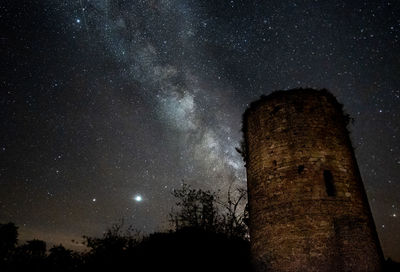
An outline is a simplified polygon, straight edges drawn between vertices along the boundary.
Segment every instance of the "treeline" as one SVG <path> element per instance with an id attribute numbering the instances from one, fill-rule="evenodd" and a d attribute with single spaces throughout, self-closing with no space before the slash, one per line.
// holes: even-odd
<path id="1" fill-rule="evenodd" d="M 84 236 L 84 243 L 87 247 L 86 252 L 76 252 L 65 248 L 61 245 L 54 246 L 47 250 L 45 242 L 40 240 L 32 240 L 18 246 L 18 228 L 12 223 L 0 224 L 0 271 L 8 272 L 17 271 L 107 271 L 239 271 L 251 271 L 250 258 L 250 248 L 247 224 L 248 216 L 245 206 L 247 202 L 245 190 L 238 190 L 233 193 L 229 190 L 227 198 L 223 200 L 215 193 L 192 188 L 184 184 L 182 188 L 173 192 L 177 200 L 175 210 L 170 213 L 171 230 L 161 233 L 155 233 L 145 236 L 130 228 L 125 228 L 122 222 L 111 227 L 100 238 Z M 400 264 L 389 259 L 385 263 L 385 271 L 400 271 Z"/>
<path id="2" fill-rule="evenodd" d="M 129 228 L 125 229 L 122 223 L 114 225 L 105 232 L 101 238 L 83 236 L 87 251 L 83 252 L 76 252 L 65 248 L 61 245 L 54 246 L 47 251 L 45 241 L 35 240 L 28 241 L 18 246 L 18 228 L 12 223 L 0 224 L 0 271 L 242 271 L 250 271 L 250 255 L 247 225 L 247 213 L 245 209 L 246 195 L 245 190 L 238 190 L 233 193 L 229 192 L 227 197 L 223 202 L 216 193 L 199 189 L 194 189 L 184 183 L 182 188 L 173 192 L 177 200 L 175 210 L 170 213 L 171 230 L 161 233 L 155 233 L 144 236 Z"/>

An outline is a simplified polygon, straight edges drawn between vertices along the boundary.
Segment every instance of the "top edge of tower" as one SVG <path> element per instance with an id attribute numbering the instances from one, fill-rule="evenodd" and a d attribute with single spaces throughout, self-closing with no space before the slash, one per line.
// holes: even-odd
<path id="1" fill-rule="evenodd" d="M 295 88 L 297 89 L 283 90 L 279 90 L 275 91 L 268 95 L 263 95 L 257 100 L 252 102 L 246 110 L 243 115 L 243 122 L 250 113 L 256 111 L 260 106 L 284 99 L 287 99 L 291 97 L 302 97 L 305 99 L 310 96 L 321 96 L 326 97 L 328 101 L 340 111 L 344 110 L 343 109 L 343 105 L 338 102 L 336 98 L 331 92 L 326 89 L 319 89 L 319 90 L 308 88 Z"/>
<path id="2" fill-rule="evenodd" d="M 316 100 L 310 98 L 326 97 L 325 101 L 329 104 L 335 108 L 340 120 L 344 126 L 344 127 L 349 135 L 348 125 L 352 119 L 349 114 L 345 113 L 343 109 L 343 105 L 339 103 L 335 96 L 331 92 L 326 89 L 318 89 L 320 90 L 309 88 L 298 88 L 294 89 L 284 90 L 279 90 L 275 91 L 268 95 L 263 95 L 257 100 L 251 103 L 244 113 L 242 117 L 242 128 L 243 138 L 241 142 L 241 147 L 239 150 L 242 155 L 245 162 L 247 161 L 247 153 L 246 149 L 247 135 L 249 116 L 253 114 L 259 110 L 262 106 L 269 105 L 276 103 L 282 104 L 282 102 L 290 104 L 297 103 L 307 103 L 308 100 Z"/>
<path id="3" fill-rule="evenodd" d="M 257 111 L 261 106 L 274 103 L 280 101 L 295 103 L 304 103 L 310 97 L 325 97 L 327 102 L 331 104 L 343 118 L 342 120 L 346 127 L 352 119 L 348 114 L 344 112 L 342 103 L 341 105 L 336 98 L 331 92 L 326 89 L 318 89 L 320 90 L 309 88 L 296 88 L 294 89 L 273 91 L 270 95 L 263 95 L 257 100 L 252 102 L 249 106 L 244 113 L 242 117 L 242 132 L 246 133 L 247 129 L 247 122 L 249 115 Z"/>

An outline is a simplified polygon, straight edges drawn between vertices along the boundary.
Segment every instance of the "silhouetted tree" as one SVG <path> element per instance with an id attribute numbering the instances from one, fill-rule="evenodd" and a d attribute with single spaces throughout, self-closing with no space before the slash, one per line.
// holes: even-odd
<path id="1" fill-rule="evenodd" d="M 17 244 L 18 233 L 18 229 L 15 225 L 14 223 L 8 223 L 6 224 L 0 224 L 0 269 L 5 269 L 5 268 L 10 261 L 10 259 L 14 251 Z"/>
<path id="2" fill-rule="evenodd" d="M 225 203 L 224 201 L 220 202 L 221 206 L 225 208 L 222 214 L 223 223 L 219 223 L 223 229 L 224 233 L 231 237 L 235 237 L 248 238 L 248 224 L 247 226 L 249 216 L 247 206 L 247 192 L 245 189 L 241 188 L 236 189 L 236 196 L 233 196 L 232 189 L 230 185 L 227 196 L 227 200 Z"/>
<path id="3" fill-rule="evenodd" d="M 204 191 L 200 189 L 193 189 L 188 185 L 184 183 L 180 189 L 175 189 L 172 194 L 178 199 L 176 205 L 179 210 L 170 214 L 170 220 L 174 225 L 177 230 L 182 228 L 189 227 L 212 231 L 217 231 L 219 227 L 218 223 L 220 220 L 217 205 L 217 196 L 215 193 L 208 191 Z"/>
<path id="4" fill-rule="evenodd" d="M 34 239 L 26 242 L 26 243 L 16 248 L 13 258 L 13 267 L 18 271 L 41 271 L 45 268 L 46 248 L 46 243 L 41 240 Z"/>
<path id="5" fill-rule="evenodd" d="M 139 232 L 135 231 L 130 227 L 123 233 L 123 221 L 119 222 L 121 223 L 115 224 L 104 233 L 103 237 L 99 238 L 84 236 L 86 246 L 90 249 L 89 250 L 84 257 L 86 268 L 90 270 L 103 269 L 111 269 L 122 268 L 127 262 L 129 253 L 128 252 L 139 243 Z"/>
<path id="6" fill-rule="evenodd" d="M 81 264 L 80 254 L 68 249 L 61 245 L 57 245 L 59 246 L 53 246 L 49 251 L 49 253 L 46 259 L 47 261 L 47 268 L 51 271 L 77 271 Z"/>
<path id="7" fill-rule="evenodd" d="M 184 183 L 181 188 L 173 190 L 173 196 L 177 198 L 176 206 L 179 208 L 170 212 L 170 221 L 174 226 L 176 230 L 189 227 L 225 234 L 229 236 L 233 236 L 243 238 L 248 237 L 248 228 L 246 224 L 248 214 L 245 208 L 247 192 L 243 189 L 237 189 L 234 195 L 232 191 L 232 186 L 229 188 L 226 201 L 222 201 L 220 197 L 215 192 L 207 191 L 200 189 L 194 189 Z"/>
<path id="8" fill-rule="evenodd" d="M 107 251 L 117 252 L 121 252 L 132 246 L 136 245 L 138 242 L 139 232 L 134 232 L 130 226 L 123 234 L 123 226 L 124 224 L 122 220 L 121 222 L 113 225 L 104 233 L 102 238 L 95 238 L 84 236 L 86 246 L 90 248 L 91 252 L 98 254 L 108 253 Z"/>
<path id="9" fill-rule="evenodd" d="M 22 245 L 20 248 L 29 255 L 33 258 L 42 258 L 46 256 L 46 242 L 36 239 L 32 239 L 34 240 L 27 241 L 26 244 Z"/>

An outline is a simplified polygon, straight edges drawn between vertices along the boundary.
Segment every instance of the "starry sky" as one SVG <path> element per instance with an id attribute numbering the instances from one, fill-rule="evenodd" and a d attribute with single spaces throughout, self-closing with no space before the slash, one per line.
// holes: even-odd
<path id="1" fill-rule="evenodd" d="M 327 88 L 335 95 L 355 121 L 350 127 L 352 141 L 385 255 L 400 260 L 400 146 L 400 3 L 396 1 L 299 1 L 111 0 L 48 0 L 14 1 L 1 1 L 0 57 L 2 65 L 0 103 L 0 222 L 14 221 L 19 227 L 20 240 L 36 238 L 73 247 L 71 240 L 86 235 L 100 235 L 108 227 L 122 218 L 125 222 L 146 233 L 167 229 L 168 215 L 174 203 L 171 191 L 185 182 L 196 188 L 226 191 L 230 185 L 245 186 L 246 182 L 242 158 L 234 149 L 239 146 L 242 114 L 250 102 L 275 90 L 302 87 Z"/>

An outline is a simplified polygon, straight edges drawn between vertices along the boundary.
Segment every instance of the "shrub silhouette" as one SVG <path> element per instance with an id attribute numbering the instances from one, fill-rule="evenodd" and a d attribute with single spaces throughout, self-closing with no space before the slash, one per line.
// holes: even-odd
<path id="1" fill-rule="evenodd" d="M 137 265 L 142 269 L 153 271 L 159 271 L 163 270 L 172 271 L 249 271 L 249 245 L 248 241 L 242 239 L 229 237 L 222 233 L 217 233 L 196 228 L 186 227 L 169 233 L 155 233 L 146 238 L 135 248 L 138 259 Z"/>
<path id="2" fill-rule="evenodd" d="M 49 251 L 46 261 L 47 265 L 47 269 L 50 271 L 58 271 L 62 272 L 73 271 L 77 271 L 81 264 L 81 259 L 79 254 L 71 250 L 67 249 L 61 245 L 53 246 Z"/>
<path id="3" fill-rule="evenodd" d="M 134 248 L 139 242 L 139 237 L 137 232 L 133 234 L 132 230 L 129 227 L 125 234 L 122 232 L 123 222 L 119 224 L 115 224 L 105 232 L 102 238 L 97 238 L 84 236 L 86 246 L 90 249 L 88 252 L 84 254 L 84 264 L 85 270 L 96 271 L 107 269 L 121 269 L 130 263 L 133 263 L 135 257 L 132 253 Z"/>
<path id="4" fill-rule="evenodd" d="M 19 271 L 41 271 L 45 268 L 46 250 L 46 242 L 39 240 L 35 239 L 26 242 L 26 243 L 16 248 L 14 254 L 12 261 L 14 267 Z"/>

